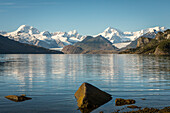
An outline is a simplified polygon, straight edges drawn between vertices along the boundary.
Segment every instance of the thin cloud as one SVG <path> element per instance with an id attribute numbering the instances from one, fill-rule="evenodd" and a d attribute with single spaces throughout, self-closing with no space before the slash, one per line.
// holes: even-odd
<path id="1" fill-rule="evenodd" d="M 46 5 L 52 5 L 56 4 L 60 4 L 62 3 L 52 2 L 42 2 L 39 4 Z"/>
<path id="2" fill-rule="evenodd" d="M 5 3 L 0 3 L 0 6 L 11 6 L 16 4 L 11 2 L 7 2 Z"/>

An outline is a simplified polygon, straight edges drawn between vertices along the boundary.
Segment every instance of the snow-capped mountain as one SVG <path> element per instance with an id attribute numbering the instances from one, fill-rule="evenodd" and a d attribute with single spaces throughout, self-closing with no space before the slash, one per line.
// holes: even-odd
<path id="1" fill-rule="evenodd" d="M 47 48 L 61 48 L 67 45 L 71 45 L 82 40 L 87 37 L 81 35 L 75 30 L 67 32 L 58 32 L 50 33 L 49 31 L 45 31 L 41 32 L 37 29 L 31 26 L 23 25 L 21 25 L 16 31 L 10 32 L 8 33 L 0 31 L 0 34 L 6 36 L 10 37 L 9 38 L 22 43 L 26 43 L 30 44 Z M 158 27 L 150 28 L 134 32 L 123 32 L 120 30 L 110 27 L 108 27 L 108 28 L 104 30 L 104 32 L 98 34 L 93 37 L 100 35 L 104 37 L 110 41 L 114 45 L 119 48 L 121 48 L 126 46 L 130 43 L 129 42 L 133 41 L 141 36 L 146 36 L 150 38 L 154 38 L 157 32 L 166 30 L 166 28 L 164 27 Z M 120 44 L 120 47 L 119 46 Z"/>
<path id="2" fill-rule="evenodd" d="M 142 36 L 148 33 L 151 34 L 152 34 L 150 37 L 154 38 L 155 36 L 152 35 L 157 35 L 156 34 L 157 32 L 166 30 L 166 28 L 164 27 L 158 27 L 150 28 L 134 32 L 123 32 L 114 28 L 110 27 L 109 27 L 105 30 L 104 31 L 104 32 L 97 34 L 100 35 L 101 35 L 109 40 L 113 43 L 119 43 L 129 41 L 133 41 L 141 36 Z"/>
<path id="3" fill-rule="evenodd" d="M 23 25 L 21 25 L 16 31 L 4 34 L 2 35 L 6 36 L 10 37 L 9 38 L 22 43 L 26 43 L 34 45 L 41 46 L 47 48 L 61 48 L 65 46 L 66 45 L 71 45 L 78 41 L 80 41 L 84 39 L 84 36 L 79 35 L 77 31 L 75 30 L 71 31 L 67 33 L 68 32 L 59 32 L 51 33 L 47 31 L 40 32 L 39 30 L 31 26 Z"/>

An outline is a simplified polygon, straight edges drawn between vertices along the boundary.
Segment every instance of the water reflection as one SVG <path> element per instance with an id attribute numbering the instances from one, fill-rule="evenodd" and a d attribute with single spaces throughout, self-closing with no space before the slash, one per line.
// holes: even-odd
<path id="1" fill-rule="evenodd" d="M 168 80 L 170 79 L 169 74 L 170 70 L 170 57 L 162 57 L 164 56 L 158 57 L 153 56 L 133 55 L 78 55 L 1 55 L 0 70 L 0 75 L 11 75 L 25 84 L 30 85 L 31 88 L 32 86 L 33 80 L 37 77 L 41 76 L 42 81 L 43 80 L 52 79 L 56 78 L 57 79 L 66 79 L 68 78 L 73 80 L 71 81 L 76 81 L 78 76 L 78 78 L 82 77 L 89 78 L 92 76 L 94 77 L 98 77 L 100 76 L 105 78 L 105 80 L 117 80 L 118 83 L 120 79 L 121 80 L 126 80 L 131 79 L 132 81 L 135 77 L 135 80 L 143 79 L 147 78 L 148 79 L 157 79 L 155 80 L 163 79 Z M 1 61 L 3 57 L 5 60 Z M 136 74 L 138 75 L 140 76 L 136 76 Z"/>
<path id="2" fill-rule="evenodd" d="M 116 97 L 117 96 L 122 97 L 127 96 L 134 96 L 159 95 L 167 95 L 170 91 L 169 87 L 170 85 L 170 57 L 166 56 L 156 56 L 134 55 L 49 55 L 51 54 L 43 55 L 44 54 L 38 55 L 18 55 L 20 54 L 14 55 L 0 55 L 0 88 L 1 92 L 0 95 L 9 93 L 13 93 L 17 91 L 18 94 L 25 93 L 36 95 L 51 95 L 56 96 L 57 100 L 56 99 L 55 103 L 61 103 L 62 98 L 65 98 L 69 102 L 62 101 L 64 105 L 66 104 L 68 108 L 64 109 L 75 109 L 76 103 L 73 95 L 77 89 L 80 84 L 84 82 L 89 82 L 101 88 L 105 91 L 111 94 Z M 63 108 L 64 106 L 57 105 L 59 106 L 57 109 Z M 51 97 L 53 102 L 54 97 Z"/>

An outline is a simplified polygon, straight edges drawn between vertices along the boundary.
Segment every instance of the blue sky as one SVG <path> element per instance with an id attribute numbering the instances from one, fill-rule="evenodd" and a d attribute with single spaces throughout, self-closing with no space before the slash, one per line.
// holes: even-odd
<path id="1" fill-rule="evenodd" d="M 109 26 L 119 29 L 123 31 L 135 31 L 151 27 L 160 26 L 164 26 L 170 29 L 170 0 L 0 0 L 0 30 L 7 31 L 12 31 L 16 30 L 19 26 L 24 24 L 36 27 L 39 31 L 48 30 L 51 32 L 60 31 L 68 31 L 76 29 L 80 34 L 87 35 L 94 35 L 104 31 Z"/>

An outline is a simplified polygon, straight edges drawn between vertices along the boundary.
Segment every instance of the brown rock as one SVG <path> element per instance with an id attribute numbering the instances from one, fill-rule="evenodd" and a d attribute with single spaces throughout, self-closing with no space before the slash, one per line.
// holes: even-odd
<path id="1" fill-rule="evenodd" d="M 166 107 L 162 109 L 157 113 L 170 113 L 170 107 Z"/>
<path id="2" fill-rule="evenodd" d="M 127 108 L 135 109 L 136 108 L 142 108 L 134 105 L 129 105 L 131 106 L 127 106 Z"/>
<path id="3" fill-rule="evenodd" d="M 5 98 L 6 98 L 13 101 L 18 102 L 22 102 L 23 101 L 33 99 L 25 96 L 27 95 L 23 94 L 21 96 L 11 95 L 5 96 Z"/>
<path id="4" fill-rule="evenodd" d="M 115 105 L 118 106 L 120 106 L 128 104 L 134 104 L 135 102 L 135 100 L 131 99 L 127 99 L 117 98 L 115 101 Z"/>
<path id="5" fill-rule="evenodd" d="M 160 40 L 164 39 L 164 33 L 162 32 L 158 32 L 155 37 L 156 40 Z"/>
<path id="6" fill-rule="evenodd" d="M 111 95 L 103 91 L 92 85 L 88 83 L 83 83 L 76 92 L 75 95 L 75 96 L 77 100 L 77 105 L 82 112 L 85 113 L 85 112 L 87 113 L 100 106 L 104 104 L 112 99 Z"/>
<path id="7" fill-rule="evenodd" d="M 122 112 L 125 113 L 170 113 L 170 107 L 165 107 L 165 108 L 158 110 L 160 109 L 154 108 L 146 108 L 140 109 L 136 111 Z M 114 113 L 119 113 L 120 110 L 115 111 L 117 112 L 111 112 Z"/>
<path id="8" fill-rule="evenodd" d="M 141 98 L 141 100 L 147 100 L 145 98 Z"/>

